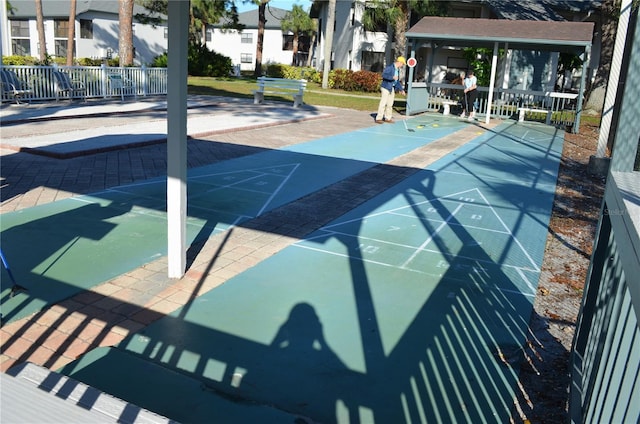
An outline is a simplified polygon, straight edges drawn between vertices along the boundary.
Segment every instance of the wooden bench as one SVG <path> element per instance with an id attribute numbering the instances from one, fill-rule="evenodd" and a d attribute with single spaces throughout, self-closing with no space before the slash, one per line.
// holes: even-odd
<path id="1" fill-rule="evenodd" d="M 86 89 L 85 85 L 80 81 L 70 79 L 72 78 L 67 73 L 60 71 L 53 71 L 54 78 L 55 82 L 55 87 L 56 101 L 58 101 L 61 94 L 67 96 L 71 101 L 73 97 L 80 96 L 86 102 Z"/>
<path id="2" fill-rule="evenodd" d="M 444 100 L 440 103 L 442 103 L 443 109 L 443 115 L 449 115 L 450 113 L 450 107 L 458 105 L 459 102 L 458 101 L 450 100 Z"/>
<path id="3" fill-rule="evenodd" d="M 108 75 L 111 90 L 119 93 L 121 97 L 122 101 L 124 101 L 124 97 L 126 93 L 133 95 L 136 100 L 137 98 L 137 89 L 135 84 L 133 81 L 123 77 L 121 74 L 113 73 Z"/>
<path id="4" fill-rule="evenodd" d="M 550 110 L 544 109 L 530 108 L 526 107 L 522 107 L 518 109 L 519 118 L 518 116 L 518 122 L 523 122 L 525 119 L 525 115 L 526 113 L 530 113 L 545 114 L 546 116 L 545 122 L 548 126 L 549 125 L 551 120 L 551 115 Z"/>
<path id="5" fill-rule="evenodd" d="M 17 104 L 21 104 L 20 100 L 32 94 L 33 90 L 28 87 L 27 84 L 20 80 L 16 73 L 12 70 L 6 69 L 2 69 L 0 72 L 0 84 L 2 87 L 2 96 L 13 98 Z"/>
<path id="6" fill-rule="evenodd" d="M 257 79 L 258 89 L 253 91 L 254 97 L 254 104 L 259 104 L 263 102 L 265 94 L 274 95 L 292 95 L 294 100 L 293 106 L 297 107 L 303 104 L 303 96 L 307 81 L 305 80 L 298 80 L 267 77 L 260 77 Z"/>

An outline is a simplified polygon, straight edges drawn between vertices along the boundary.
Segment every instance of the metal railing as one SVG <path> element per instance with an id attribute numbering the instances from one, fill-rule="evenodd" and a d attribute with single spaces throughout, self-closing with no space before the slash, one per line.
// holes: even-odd
<path id="1" fill-rule="evenodd" d="M 640 330 L 639 326 L 640 300 L 640 172 L 611 172 L 608 177 L 600 223 L 585 288 L 572 351 L 572 379 L 570 405 L 571 421 L 575 423 L 640 423 L 640 383 Z"/>
<path id="2" fill-rule="evenodd" d="M 41 101 L 56 100 L 56 87 L 53 72 L 57 70 L 68 73 L 72 80 L 83 85 L 86 91 L 83 97 L 90 98 L 106 98 L 121 95 L 120 91 L 111 86 L 109 75 L 118 74 L 133 84 L 134 89 L 127 94 L 137 96 L 167 95 L 167 68 L 129 67 L 87 66 L 9 66 L 5 65 L 1 68 L 14 71 L 20 80 L 24 82 L 32 92 L 23 99 L 27 101 Z M 14 99 L 2 90 L 2 101 L 13 101 Z M 80 95 L 75 95 L 74 98 L 80 98 Z"/>
<path id="3" fill-rule="evenodd" d="M 502 119 L 517 117 L 519 108 L 527 108 L 545 110 L 550 114 L 548 122 L 558 127 L 562 127 L 574 124 L 576 116 L 576 100 L 578 95 L 574 93 L 548 92 L 497 88 L 494 92 L 491 108 L 491 116 Z M 464 94 L 461 85 L 438 83 L 412 82 L 410 86 L 408 105 L 408 113 L 413 114 L 425 112 L 437 112 L 442 110 L 442 101 L 449 100 L 462 102 Z M 479 114 L 487 114 L 489 88 L 485 87 L 479 87 L 476 106 Z M 530 119 L 547 121 L 547 113 L 536 115 L 532 112 Z"/>

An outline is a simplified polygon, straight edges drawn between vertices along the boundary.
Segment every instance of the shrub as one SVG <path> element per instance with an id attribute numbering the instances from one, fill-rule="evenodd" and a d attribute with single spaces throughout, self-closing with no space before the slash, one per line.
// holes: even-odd
<path id="1" fill-rule="evenodd" d="M 164 54 L 154 57 L 153 61 L 150 64 L 151 68 L 152 67 L 166 68 L 168 64 L 168 57 L 167 53 L 164 53 Z"/>
<path id="2" fill-rule="evenodd" d="M 100 66 L 104 63 L 104 59 L 98 58 L 80 58 L 76 60 L 80 66 Z M 116 56 L 116 58 L 107 59 L 107 66 L 114 67 L 119 67 L 119 60 Z"/>
<path id="3" fill-rule="evenodd" d="M 352 77 L 353 71 L 344 69 L 336 69 L 331 71 L 330 76 L 330 80 L 331 78 L 333 83 L 332 87 L 336 89 L 341 89 L 347 91 L 354 91 L 355 89 L 354 83 Z"/>
<path id="4" fill-rule="evenodd" d="M 352 91 L 375 92 L 379 90 L 381 82 L 381 75 L 377 73 L 368 71 L 359 71 L 355 72 L 350 70 L 342 69 L 336 69 L 331 71 L 330 72 L 328 82 L 329 88 L 341 89 L 347 91 Z M 322 79 L 320 74 L 320 76 L 320 82 Z"/>
<path id="5" fill-rule="evenodd" d="M 381 74 L 369 71 L 362 70 L 354 72 L 352 76 L 356 90 L 366 92 L 375 92 L 379 91 L 382 80 Z"/>
<path id="6" fill-rule="evenodd" d="M 277 78 L 286 78 L 284 69 L 287 65 L 272 63 L 267 65 L 266 70 L 266 76 Z"/>
<path id="7" fill-rule="evenodd" d="M 205 45 L 198 43 L 190 43 L 188 50 L 188 71 L 190 75 L 196 76 L 227 77 L 232 71 L 232 62 L 230 58 L 210 50 Z"/>
<path id="8" fill-rule="evenodd" d="M 34 57 L 28 56 L 21 56 L 14 55 L 10 56 L 3 56 L 3 64 L 6 65 L 22 66 L 29 65 L 33 65 L 37 63 L 38 59 Z"/>

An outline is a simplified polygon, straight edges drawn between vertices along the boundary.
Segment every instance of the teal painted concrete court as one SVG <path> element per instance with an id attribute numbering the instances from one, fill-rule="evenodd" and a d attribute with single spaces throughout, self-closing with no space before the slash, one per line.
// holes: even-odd
<path id="1" fill-rule="evenodd" d="M 524 343 L 540 273 L 563 140 L 562 131 L 539 124 L 505 122 L 489 131 L 480 131 L 472 141 L 289 247 L 208 292 L 113 347 L 96 349 L 63 368 L 61 372 L 147 409 L 184 423 L 294 422 L 297 416 L 318 422 L 367 423 L 442 422 L 505 422 L 509 419 L 517 385 L 517 364 L 508 367 L 499 357 L 514 357 Z M 18 279 L 31 283 L 30 292 L 9 298 L 3 282 L 3 311 L 6 320 L 16 319 L 166 254 L 165 181 L 156 180 L 2 215 L 3 248 Z M 451 136 L 471 124 L 452 117 L 425 115 L 391 125 L 382 125 L 196 169 L 189 173 L 189 241 L 201 239 L 217 232 L 231 231 L 250 219 L 438 139 Z M 31 243 L 47 228 L 54 228 L 53 235 Z"/>

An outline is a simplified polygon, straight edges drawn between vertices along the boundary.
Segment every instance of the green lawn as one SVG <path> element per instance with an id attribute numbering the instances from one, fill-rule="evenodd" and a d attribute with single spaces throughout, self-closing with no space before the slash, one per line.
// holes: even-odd
<path id="1" fill-rule="evenodd" d="M 309 82 L 304 97 L 304 103 L 316 106 L 329 106 L 345 108 L 363 111 L 374 111 L 378 108 L 379 93 L 346 92 L 341 90 L 323 89 L 320 84 Z M 252 78 L 223 78 L 201 77 L 188 77 L 188 94 L 212 95 L 247 98 L 253 98 L 252 90 L 256 89 L 256 80 Z M 396 102 L 397 109 L 404 109 L 406 101 L 400 97 Z M 270 98 L 286 101 L 292 101 L 291 97 L 282 96 L 282 97 L 275 96 Z"/>

